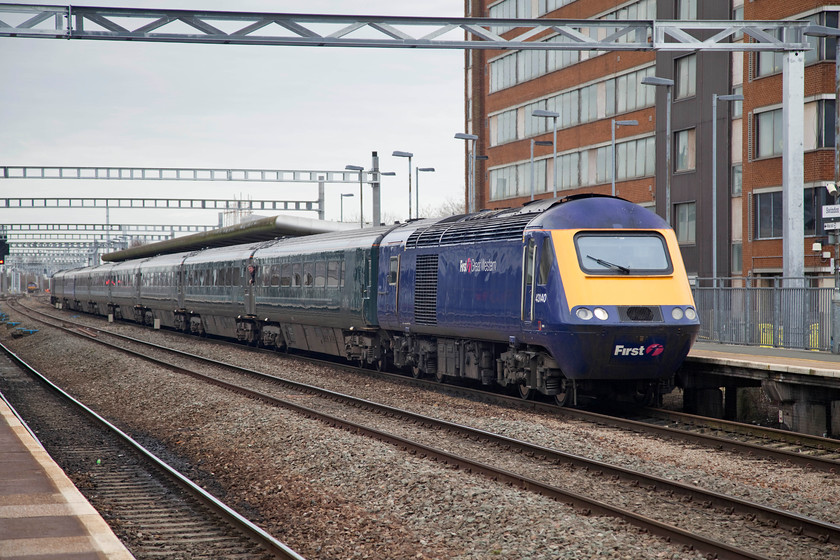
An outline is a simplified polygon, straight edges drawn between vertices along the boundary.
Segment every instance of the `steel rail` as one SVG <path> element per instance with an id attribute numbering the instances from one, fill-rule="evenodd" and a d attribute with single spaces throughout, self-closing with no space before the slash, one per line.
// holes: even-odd
<path id="1" fill-rule="evenodd" d="M 363 407 L 376 413 L 405 418 L 434 428 L 457 432 L 469 439 L 482 439 L 503 448 L 509 448 L 559 464 L 564 463 L 600 474 L 624 479 L 657 490 L 684 495 L 691 501 L 697 500 L 705 506 L 717 506 L 729 514 L 736 512 L 764 519 L 793 533 L 810 537 L 822 542 L 840 542 L 840 526 L 689 485 L 518 440 L 459 424 L 433 418 L 303 383 L 276 377 L 271 375 L 101 329 L 86 327 L 78 331 L 64 329 L 72 334 L 85 337 L 132 355 L 237 393 L 277 406 L 281 406 L 322 421 L 334 427 L 341 427 L 397 446 L 407 451 L 457 465 L 522 488 L 549 495 L 558 500 L 569 498 L 579 507 L 589 507 L 589 498 L 575 494 L 567 495 L 567 491 L 524 477 L 445 452 L 320 412 L 308 407 L 217 379 L 145 354 L 95 338 L 93 331 L 211 365 L 228 369 L 336 401 L 343 401 L 357 407 Z M 591 500 L 600 506 L 614 507 Z"/>
<path id="2" fill-rule="evenodd" d="M 131 437 L 94 411 L 70 395 L 42 374 L 36 370 L 4 344 L 0 343 L 0 349 L 14 361 L 18 366 L 37 378 L 65 400 L 71 403 L 107 430 L 114 434 L 126 444 L 133 448 L 147 459 L 165 472 L 181 486 L 207 506 L 233 524 L 246 534 L 258 542 L 271 553 L 284 560 L 305 560 L 303 557 L 231 508 L 159 458 Z"/>
<path id="3" fill-rule="evenodd" d="M 706 417 L 682 412 L 651 408 L 639 409 L 636 414 L 647 414 L 655 418 L 703 428 L 707 428 L 764 439 L 770 437 L 775 441 L 782 442 L 792 445 L 829 453 L 840 453 L 840 440 L 763 426 L 757 426 L 729 420 Z"/>

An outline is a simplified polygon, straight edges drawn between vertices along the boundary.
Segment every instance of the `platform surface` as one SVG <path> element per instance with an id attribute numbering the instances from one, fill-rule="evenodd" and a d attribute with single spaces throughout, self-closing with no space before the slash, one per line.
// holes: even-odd
<path id="1" fill-rule="evenodd" d="M 724 365 L 741 366 L 748 366 L 773 371 L 796 374 L 840 378 L 840 355 L 826 352 L 777 348 L 771 348 L 760 346 L 744 346 L 697 342 L 692 348 L 687 359 L 691 360 Z"/>
<path id="2" fill-rule="evenodd" d="M 130 560 L 134 558 L 114 534 L 102 518 L 42 447 L 20 422 L 5 402 L 0 398 L 0 559 L 42 560 L 46 558 L 60 560 Z"/>

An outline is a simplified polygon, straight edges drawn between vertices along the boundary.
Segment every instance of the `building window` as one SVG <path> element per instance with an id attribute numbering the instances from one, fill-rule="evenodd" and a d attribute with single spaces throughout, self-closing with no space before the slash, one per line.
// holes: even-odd
<path id="1" fill-rule="evenodd" d="M 731 172 L 731 196 L 740 196 L 742 193 L 742 164 L 732 166 Z"/>
<path id="2" fill-rule="evenodd" d="M 762 77 L 782 72 L 783 66 L 784 52 L 768 51 L 761 52 L 756 53 L 756 77 Z M 782 30 L 778 30 L 775 35 L 779 37 Z"/>
<path id="3" fill-rule="evenodd" d="M 777 109 L 756 114 L 755 119 L 755 128 L 756 126 L 755 138 L 757 139 L 755 157 L 760 158 L 777 156 L 782 154 L 783 140 L 782 117 L 782 109 Z"/>
<path id="4" fill-rule="evenodd" d="M 820 127 L 817 132 L 817 147 L 821 148 L 834 147 L 835 143 L 835 125 L 836 101 L 833 99 L 826 99 L 818 102 Z"/>
<path id="5" fill-rule="evenodd" d="M 739 274 L 743 272 L 743 267 L 742 262 L 743 258 L 742 254 L 742 243 L 733 243 L 731 247 L 731 274 Z"/>
<path id="6" fill-rule="evenodd" d="M 697 20 L 697 0 L 677 0 L 677 19 L 682 20 Z"/>
<path id="7" fill-rule="evenodd" d="M 828 203 L 828 191 L 823 187 L 817 187 L 815 188 L 806 188 L 804 192 L 803 204 L 804 210 L 804 232 L 805 236 L 826 235 L 823 228 L 822 207 Z"/>
<path id="8" fill-rule="evenodd" d="M 690 203 L 675 204 L 675 233 L 680 244 L 694 244 L 696 239 L 696 203 L 690 201 Z"/>
<path id="9" fill-rule="evenodd" d="M 495 146 L 509 142 L 517 139 L 517 110 L 513 109 L 491 117 L 491 119 L 495 119 L 495 126 L 494 133 L 491 137 L 491 145 Z"/>
<path id="10" fill-rule="evenodd" d="M 782 220 L 783 215 L 782 204 L 782 191 L 772 192 L 760 193 L 755 195 L 755 235 L 756 239 L 766 239 L 781 238 L 783 225 Z"/>
<path id="11" fill-rule="evenodd" d="M 733 12 L 732 19 L 735 21 L 744 21 L 744 9 L 743 5 L 733 8 Z M 739 31 L 732 35 L 732 41 L 738 41 L 743 40 L 744 36 L 743 31 Z"/>
<path id="12" fill-rule="evenodd" d="M 582 123 L 594 121 L 598 119 L 597 103 L 598 99 L 597 90 L 597 84 L 592 84 L 592 85 L 585 87 L 580 90 L 580 122 Z"/>
<path id="13" fill-rule="evenodd" d="M 655 102 L 655 89 L 641 83 L 642 78 L 655 75 L 655 67 L 651 67 L 638 71 L 629 73 L 606 81 L 606 115 L 611 116 L 636 110 L 645 107 L 653 106 Z"/>
<path id="14" fill-rule="evenodd" d="M 775 191 L 755 194 L 755 238 L 760 239 L 770 239 L 783 237 L 783 200 L 782 191 Z M 828 203 L 828 198 L 826 189 L 822 187 L 807 187 L 803 194 L 804 232 L 805 236 L 816 236 L 825 235 L 822 214 L 822 207 Z"/>
<path id="15" fill-rule="evenodd" d="M 734 101 L 730 103 L 731 110 L 733 119 L 737 119 L 743 117 L 743 101 Z M 740 85 L 733 87 L 732 93 L 738 95 L 743 95 L 743 85 Z"/>
<path id="16" fill-rule="evenodd" d="M 696 130 L 692 128 L 687 130 L 676 132 L 675 137 L 676 151 L 675 171 L 678 172 L 693 171 L 696 167 Z"/>
<path id="17" fill-rule="evenodd" d="M 683 57 L 676 60 L 676 85 L 675 98 L 680 99 L 690 97 L 696 95 L 696 69 L 697 55 L 693 54 L 688 56 Z"/>

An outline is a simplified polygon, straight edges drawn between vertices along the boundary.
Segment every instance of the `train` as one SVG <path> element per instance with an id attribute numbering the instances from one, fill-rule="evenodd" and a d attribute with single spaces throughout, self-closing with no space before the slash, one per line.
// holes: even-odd
<path id="1" fill-rule="evenodd" d="M 503 387 L 528 399 L 543 394 L 561 406 L 576 405 L 579 398 L 629 399 L 649 405 L 674 388 L 674 375 L 691 348 L 699 330 L 699 319 L 675 234 L 668 224 L 654 212 L 620 198 L 600 195 L 579 195 L 538 201 L 523 206 L 391 225 L 177 253 L 56 272 L 50 281 L 51 301 L 58 307 L 204 336 L 211 335 L 283 351 L 299 350 L 336 356 L 376 369 L 401 371 L 416 377 L 430 376 L 442 382 L 457 379 Z"/>

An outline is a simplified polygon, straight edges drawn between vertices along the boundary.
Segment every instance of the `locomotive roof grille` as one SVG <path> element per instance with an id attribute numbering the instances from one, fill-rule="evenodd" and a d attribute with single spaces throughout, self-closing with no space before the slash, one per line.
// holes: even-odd
<path id="1" fill-rule="evenodd" d="M 526 227 L 535 217 L 533 213 L 488 220 L 467 221 L 452 223 L 438 223 L 424 229 L 419 229 L 411 234 L 406 243 L 406 248 L 432 247 L 491 241 L 508 240 L 520 240 Z"/>

